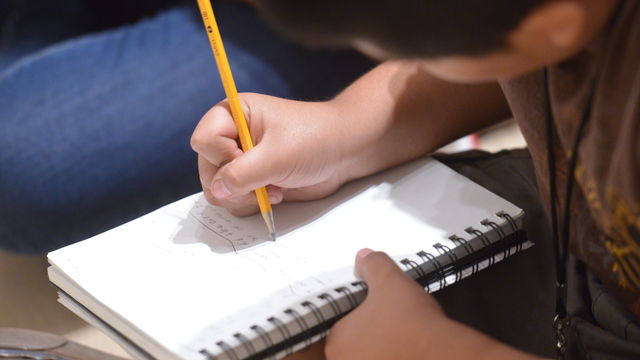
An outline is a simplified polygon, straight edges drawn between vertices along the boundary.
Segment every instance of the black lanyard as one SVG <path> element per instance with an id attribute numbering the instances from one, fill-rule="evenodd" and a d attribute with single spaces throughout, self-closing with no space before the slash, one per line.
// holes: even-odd
<path id="1" fill-rule="evenodd" d="M 553 146 L 554 124 L 549 91 L 549 84 L 548 71 L 545 67 L 544 74 L 544 86 L 546 122 L 547 161 L 549 176 L 549 195 L 554 246 L 554 252 L 556 276 L 556 315 L 553 322 L 557 342 L 556 347 L 559 358 L 563 358 L 566 348 L 566 336 L 564 330 L 569 324 L 566 307 L 567 301 L 566 276 L 570 231 L 571 211 L 570 213 L 572 195 L 575 182 L 575 173 L 578 148 L 583 136 L 584 130 L 590 117 L 596 84 L 596 77 L 591 82 L 588 97 L 571 151 L 567 171 L 568 178 L 566 185 L 562 223 L 562 233 L 559 235 L 556 200 L 558 200 L 556 184 L 555 154 Z"/>

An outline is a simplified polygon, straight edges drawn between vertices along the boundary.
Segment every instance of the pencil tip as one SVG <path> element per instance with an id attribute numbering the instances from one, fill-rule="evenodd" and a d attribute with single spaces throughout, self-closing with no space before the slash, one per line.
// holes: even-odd
<path id="1" fill-rule="evenodd" d="M 271 236 L 272 241 L 276 241 L 276 235 L 275 224 L 273 216 L 273 212 L 269 211 L 262 214 L 265 221 L 268 229 Z"/>

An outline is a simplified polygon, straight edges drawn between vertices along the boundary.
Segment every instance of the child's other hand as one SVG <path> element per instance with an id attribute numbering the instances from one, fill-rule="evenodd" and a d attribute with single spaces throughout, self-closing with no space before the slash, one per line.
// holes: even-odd
<path id="1" fill-rule="evenodd" d="M 346 142 L 345 125 L 330 103 L 316 103 L 293 101 L 259 94 L 245 93 L 240 97 L 255 147 L 244 154 L 236 141 L 237 131 L 226 101 L 214 106 L 202 119 L 194 131 L 191 142 L 192 147 L 198 154 L 199 172 L 204 194 L 210 203 L 227 208 L 232 214 L 240 216 L 248 215 L 257 211 L 257 202 L 252 190 L 267 185 L 272 205 L 287 200 L 292 201 L 318 199 L 333 193 L 345 180 L 340 172 L 344 158 L 341 145 Z"/>
<path id="2" fill-rule="evenodd" d="M 360 277 L 368 286 L 368 295 L 364 302 L 352 312 L 337 323 L 331 330 L 326 341 L 325 352 L 327 359 L 407 359 L 428 358 L 421 353 L 434 339 L 429 338 L 432 333 L 445 330 L 449 321 L 437 301 L 424 291 L 422 287 L 403 273 L 393 261 L 384 253 L 363 249 L 356 255 L 356 271 Z"/>
<path id="3" fill-rule="evenodd" d="M 363 359 L 372 360 L 393 359 L 397 360 L 408 359 L 523 359 L 529 356 L 494 340 L 474 330 L 447 318 L 437 301 L 419 285 L 400 270 L 396 264 L 386 254 L 365 249 L 359 252 L 356 258 L 356 271 L 368 285 L 369 290 L 366 300 L 353 311 L 333 326 L 326 340 L 325 355 L 328 360 L 349 359 Z"/>

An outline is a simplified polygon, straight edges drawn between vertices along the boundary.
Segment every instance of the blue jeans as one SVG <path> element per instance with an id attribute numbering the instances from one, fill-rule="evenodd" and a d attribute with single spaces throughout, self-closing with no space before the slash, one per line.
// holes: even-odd
<path id="1" fill-rule="evenodd" d="M 22 38 L 11 38 L 11 22 L 4 18 L 0 60 L 0 248 L 17 252 L 38 253 L 52 250 L 107 230 L 200 189 L 195 155 L 189 147 L 189 138 L 197 122 L 209 108 L 224 98 L 214 61 L 194 1 L 162 9 L 153 16 L 109 29 L 100 29 L 83 14 L 68 13 L 57 20 L 50 12 L 41 14 L 43 23 L 33 25 L 37 31 L 24 30 Z M 280 38 L 266 27 L 249 6 L 234 2 L 217 2 L 215 8 L 239 91 L 264 93 L 282 97 L 309 100 L 329 99 L 371 66 L 369 61 L 351 52 L 320 52 L 303 49 Z M 30 0 L 31 2 L 60 5 L 87 3 L 80 0 L 55 1 Z"/>

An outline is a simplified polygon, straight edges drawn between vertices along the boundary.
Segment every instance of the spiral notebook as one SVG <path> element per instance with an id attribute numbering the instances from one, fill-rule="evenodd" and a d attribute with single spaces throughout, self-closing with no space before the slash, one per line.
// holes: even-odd
<path id="1" fill-rule="evenodd" d="M 206 202 L 201 194 L 190 196 L 107 232 L 49 254 L 49 278 L 58 289 L 61 303 L 120 342 L 135 358 L 151 359 L 227 360 L 281 358 L 322 338 L 334 323 L 358 305 L 366 297 L 366 285 L 358 280 L 353 271 L 354 256 L 360 248 L 367 247 L 388 252 L 407 273 L 431 292 L 461 280 L 530 246 L 522 229 L 523 211 L 433 159 L 421 159 L 344 186 L 333 196 L 317 201 L 281 204 L 275 208 L 279 240 L 271 241 L 260 216 L 236 218 Z"/>

